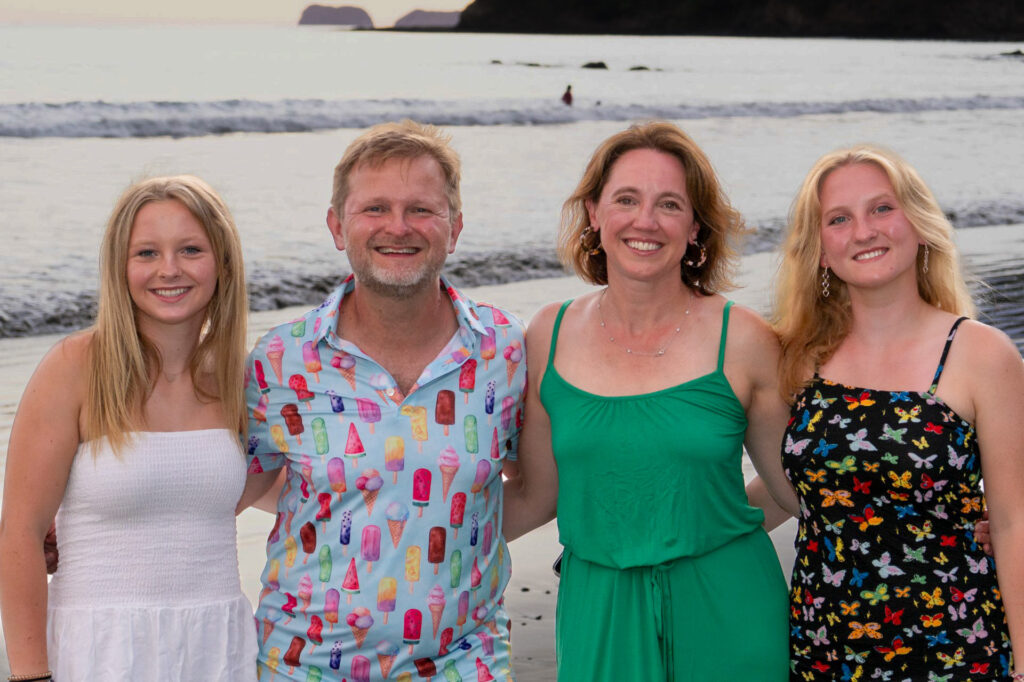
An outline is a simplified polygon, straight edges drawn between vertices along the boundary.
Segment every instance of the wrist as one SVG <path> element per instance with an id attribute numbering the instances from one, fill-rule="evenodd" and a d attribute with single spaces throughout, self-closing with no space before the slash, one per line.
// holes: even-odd
<path id="1" fill-rule="evenodd" d="M 1024 682 L 1024 672 L 1012 672 L 1011 675 L 1011 679 L 1014 682 Z"/>
<path id="2" fill-rule="evenodd" d="M 41 682 L 52 681 L 52 673 L 49 669 L 44 672 L 42 672 L 23 674 L 12 674 L 7 678 L 8 682 Z"/>

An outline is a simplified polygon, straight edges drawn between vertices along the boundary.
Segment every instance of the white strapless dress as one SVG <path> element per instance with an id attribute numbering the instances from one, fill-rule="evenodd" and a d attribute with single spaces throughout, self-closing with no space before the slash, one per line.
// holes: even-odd
<path id="1" fill-rule="evenodd" d="M 49 663 L 59 682 L 106 681 L 158 682 L 256 681 L 256 634 L 251 606 L 241 590 L 236 545 L 235 508 L 245 482 L 245 461 L 236 435 L 224 429 L 177 432 L 137 432 L 116 458 L 104 439 L 96 451 L 82 445 L 75 457 L 63 500 L 56 518 L 60 565 L 49 586 L 48 639 Z"/>

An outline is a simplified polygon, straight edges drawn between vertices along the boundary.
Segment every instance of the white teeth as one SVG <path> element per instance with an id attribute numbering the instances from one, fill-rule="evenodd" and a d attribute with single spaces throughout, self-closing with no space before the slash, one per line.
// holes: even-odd
<path id="1" fill-rule="evenodd" d="M 165 297 L 175 297 L 183 294 L 189 290 L 185 287 L 179 287 L 181 288 L 167 289 L 154 289 L 154 291 L 157 295 Z"/>
<path id="2" fill-rule="evenodd" d="M 401 248 L 383 247 L 379 247 L 379 252 L 386 254 L 412 254 L 416 253 L 417 249 L 410 247 Z"/>
<path id="3" fill-rule="evenodd" d="M 626 240 L 626 245 L 634 249 L 642 251 L 652 251 L 660 249 L 661 245 L 655 242 L 651 242 L 635 240 Z"/>
<path id="4" fill-rule="evenodd" d="M 864 260 L 876 257 L 881 255 L 885 253 L 885 249 L 880 248 L 865 253 L 857 254 L 854 258 L 854 260 Z"/>

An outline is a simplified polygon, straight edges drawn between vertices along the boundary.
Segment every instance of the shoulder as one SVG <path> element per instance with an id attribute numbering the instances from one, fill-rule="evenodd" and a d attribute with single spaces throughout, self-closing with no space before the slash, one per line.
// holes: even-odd
<path id="1" fill-rule="evenodd" d="M 91 366 L 90 354 L 95 333 L 92 329 L 72 334 L 59 340 L 44 356 L 37 371 L 51 371 L 58 373 L 66 379 L 85 379 Z"/>
<path id="2" fill-rule="evenodd" d="M 951 350 L 955 349 L 962 360 L 971 364 L 973 372 L 995 376 L 1011 370 L 1018 373 L 1022 370 L 1022 358 L 1016 346 L 1007 334 L 996 328 L 974 320 L 965 320 L 958 328 Z"/>
<path id="3" fill-rule="evenodd" d="M 730 319 L 727 339 L 730 346 L 742 351 L 757 352 L 762 354 L 751 358 L 757 360 L 763 360 L 765 353 L 777 355 L 779 351 L 779 340 L 771 326 L 756 312 L 744 306 L 733 304 L 730 310 Z"/>
<path id="4" fill-rule="evenodd" d="M 485 327 L 500 327 L 521 335 L 525 333 L 526 325 L 517 315 L 503 308 L 484 302 L 474 302 L 465 298 L 468 308 L 476 313 L 476 316 Z"/>

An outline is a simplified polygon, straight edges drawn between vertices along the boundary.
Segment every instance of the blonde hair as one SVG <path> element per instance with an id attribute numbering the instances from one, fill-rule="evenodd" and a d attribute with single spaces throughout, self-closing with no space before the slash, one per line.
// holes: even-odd
<path id="1" fill-rule="evenodd" d="M 242 253 L 238 232 L 227 206 L 211 187 L 198 177 L 182 175 L 144 180 L 129 187 L 120 197 L 108 222 L 101 247 L 99 305 L 89 350 L 90 366 L 84 440 L 89 441 L 106 437 L 115 451 L 126 441 L 126 434 L 138 428 L 141 407 L 151 392 L 154 373 L 159 371 L 161 360 L 155 346 L 140 334 L 135 320 L 135 306 L 128 291 L 126 276 L 129 237 L 139 210 L 150 202 L 172 200 L 182 203 L 204 228 L 217 263 L 217 286 L 207 309 L 200 337 L 188 364 L 192 383 L 199 399 L 219 400 L 226 418 L 226 426 L 244 432 L 247 423 L 243 391 L 247 298 Z M 212 371 L 215 380 L 213 393 L 204 388 L 199 376 Z"/>
<path id="2" fill-rule="evenodd" d="M 820 191 L 827 176 L 837 168 L 859 163 L 871 163 L 880 168 L 888 177 L 900 206 L 917 235 L 929 248 L 928 272 L 923 272 L 924 248 L 918 251 L 917 283 L 919 296 L 927 303 L 958 315 L 975 316 L 975 308 L 967 287 L 953 239 L 953 229 L 930 190 L 913 167 L 893 152 L 879 147 L 861 145 L 828 153 L 817 161 L 806 177 L 793 203 L 787 235 L 782 246 L 782 259 L 774 294 L 773 324 L 782 344 L 780 387 L 786 397 L 798 392 L 807 379 L 807 374 L 828 360 L 849 331 L 851 314 L 849 294 L 846 284 L 837 277 L 830 277 L 830 295 L 826 298 L 821 295 L 821 283 L 824 270 L 820 265 L 822 248 Z"/>
<path id="3" fill-rule="evenodd" d="M 348 179 L 352 171 L 361 164 L 378 167 L 390 159 L 414 159 L 425 155 L 437 161 L 444 177 L 444 189 L 450 212 L 450 220 L 454 221 L 461 210 L 460 183 L 461 163 L 458 155 L 450 145 L 451 137 L 435 126 L 423 124 L 407 119 L 398 123 L 390 122 L 373 126 L 351 143 L 335 168 L 331 204 L 340 219 L 343 215 L 343 206 L 349 190 Z"/>
<path id="4" fill-rule="evenodd" d="M 697 241 L 706 251 L 706 261 L 698 267 L 687 265 L 685 260 L 699 260 L 699 252 L 689 249 L 683 259 L 681 279 L 688 287 L 706 295 L 735 288 L 731 278 L 738 261 L 738 241 L 746 231 L 742 217 L 732 206 L 721 187 L 710 161 L 694 141 L 675 125 L 657 121 L 633 126 L 608 138 L 594 152 L 575 191 L 564 203 L 558 237 L 558 254 L 563 264 L 588 283 L 602 285 L 607 284 L 607 260 L 603 249 L 591 254 L 599 245 L 599 236 L 590 227 L 587 203 L 598 201 L 614 165 L 623 154 L 638 149 L 651 149 L 671 155 L 679 160 L 685 172 L 686 192 L 693 206 L 695 219 L 699 226 Z"/>

